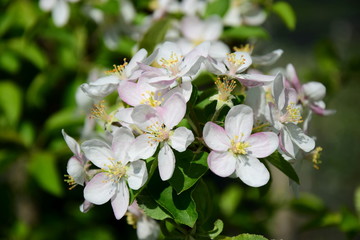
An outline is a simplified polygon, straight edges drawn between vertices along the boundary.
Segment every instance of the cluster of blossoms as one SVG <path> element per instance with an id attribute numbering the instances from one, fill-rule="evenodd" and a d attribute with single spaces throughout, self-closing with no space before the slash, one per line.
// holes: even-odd
<path id="1" fill-rule="evenodd" d="M 262 160 L 277 151 L 291 163 L 315 152 L 313 162 L 317 168 L 319 152 L 321 148 L 317 148 L 313 137 L 308 135 L 308 128 L 312 114 L 329 115 L 335 111 L 326 109 L 323 99 L 326 91 L 325 86 L 318 82 L 310 82 L 301 84 L 291 63 L 285 69 L 277 69 L 274 74 L 266 74 L 254 69 L 254 66 L 269 66 L 276 62 L 283 52 L 280 48 L 262 56 L 252 55 L 253 47 L 249 45 L 242 46 L 231 51 L 225 43 L 219 40 L 224 27 L 244 24 L 253 25 L 261 24 L 266 18 L 265 12 L 248 1 L 231 1 L 231 6 L 223 19 L 218 16 L 212 16 L 202 19 L 206 6 L 206 1 L 194 0 L 185 0 L 180 3 L 174 0 L 157 1 L 151 19 L 155 20 L 173 12 L 180 12 L 185 15 L 178 21 L 172 22 L 174 31 L 168 31 L 165 37 L 166 41 L 158 45 L 151 54 L 144 49 L 139 49 L 128 63 L 125 58 L 122 65 L 114 65 L 114 69 L 81 85 L 76 95 L 78 103 L 86 109 L 87 116 L 80 144 L 63 131 L 63 135 L 67 144 L 74 155 L 68 162 L 67 169 L 70 184 L 84 186 L 84 202 L 79 209 L 84 213 L 94 205 L 100 205 L 110 201 L 116 219 L 120 219 L 127 214 L 129 222 L 137 225 L 139 239 L 157 239 L 159 228 L 154 220 L 146 216 L 131 197 L 133 190 L 141 191 L 152 177 L 148 163 L 154 161 L 162 181 L 171 180 L 177 164 L 176 153 L 188 151 L 201 151 L 208 152 L 207 160 L 208 168 L 215 174 L 221 177 L 237 177 L 248 186 L 259 187 L 267 184 L 270 178 L 270 173 Z M 200 93 L 206 90 L 204 86 L 198 92 L 196 81 L 205 71 L 208 80 L 206 88 L 218 89 L 212 96 L 207 96 L 208 106 L 216 100 L 209 117 L 205 115 L 206 122 L 197 122 L 189 113 L 195 111 L 196 101 Z M 64 5 L 67 0 L 40 1 L 41 5 L 49 10 L 55 3 Z M 130 1 L 122 0 L 122 10 L 134 15 Z M 116 105 L 108 106 L 105 101 L 109 95 L 117 97 Z M 122 16 L 130 22 L 133 16 Z"/>
<path id="2" fill-rule="evenodd" d="M 137 190 L 144 186 L 148 178 L 146 159 L 154 157 L 158 163 L 159 176 L 164 182 L 171 178 L 177 163 L 174 151 L 183 152 L 195 141 L 193 130 L 198 134 L 197 139 L 209 149 L 208 166 L 212 172 L 222 177 L 238 177 L 246 184 L 253 187 L 263 186 L 269 181 L 270 175 L 266 167 L 259 159 L 267 157 L 277 150 L 287 159 L 296 159 L 298 154 L 311 152 L 315 147 L 315 140 L 307 134 L 308 122 L 312 113 L 326 115 L 333 112 L 326 109 L 322 99 L 325 94 L 325 88 L 321 83 L 311 82 L 301 85 L 292 65 L 274 75 L 266 75 L 248 70 L 254 61 L 264 64 L 275 61 L 282 53 L 278 50 L 262 57 L 252 57 L 248 46 L 216 58 L 212 57 L 210 52 L 211 42 L 202 42 L 185 55 L 177 43 L 167 42 L 160 45 L 149 57 L 145 49 L 139 50 L 130 61 L 114 68 L 108 75 L 81 86 L 81 90 L 96 102 L 90 114 L 101 122 L 104 127 L 104 134 L 96 139 L 87 140 L 79 144 L 63 131 L 64 138 L 74 155 L 68 162 L 68 173 L 73 183 L 84 186 L 84 195 L 85 201 L 81 207 L 81 211 L 86 211 L 93 205 L 103 204 L 110 200 L 116 218 L 120 220 L 125 214 L 129 206 L 129 188 Z M 193 81 L 202 71 L 208 71 L 218 78 L 214 81 L 219 92 L 209 99 L 217 102 L 212 120 L 205 123 L 202 129 L 190 129 L 179 125 L 186 115 L 188 102 L 193 90 Z M 107 113 L 102 99 L 115 92 L 121 104 L 111 113 Z M 233 92 L 236 87 L 245 89 L 246 102 L 235 106 Z M 230 107 L 224 122 L 215 122 L 218 114 L 226 106 Z M 301 117 L 304 112 L 308 112 L 306 120 Z"/>

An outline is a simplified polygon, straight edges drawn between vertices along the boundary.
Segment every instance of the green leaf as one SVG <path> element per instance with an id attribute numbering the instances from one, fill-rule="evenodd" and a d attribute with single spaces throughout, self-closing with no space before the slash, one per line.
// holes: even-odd
<path id="1" fill-rule="evenodd" d="M 225 15 L 229 7 L 229 0 L 216 0 L 214 1 L 210 1 L 207 5 L 207 7 L 205 11 L 205 17 L 208 17 L 212 15 L 218 15 L 222 17 Z"/>
<path id="2" fill-rule="evenodd" d="M 140 208 L 143 209 L 147 216 L 148 216 L 156 220 L 163 220 L 167 218 L 171 218 L 171 216 L 161 208 L 151 196 L 144 191 L 143 190 L 143 194 L 138 197 L 140 198 L 137 198 L 137 202 Z"/>
<path id="3" fill-rule="evenodd" d="M 60 171 L 56 168 L 55 156 L 48 152 L 37 152 L 32 154 L 29 161 L 28 168 L 30 173 L 35 179 L 43 189 L 56 196 L 61 196 L 63 193 L 62 183 L 61 178 L 59 174 Z"/>
<path id="4" fill-rule="evenodd" d="M 30 147 L 34 141 L 35 137 L 35 131 L 33 125 L 29 122 L 23 122 L 21 125 L 19 130 L 19 134 L 25 146 Z"/>
<path id="5" fill-rule="evenodd" d="M 45 124 L 45 131 L 48 132 L 59 131 L 64 128 L 71 127 L 69 126 L 80 124 L 84 121 L 84 117 L 79 114 L 77 114 L 74 108 L 66 108 L 59 111 L 54 114 L 48 119 L 47 120 Z"/>
<path id="6" fill-rule="evenodd" d="M 209 232 L 209 237 L 212 239 L 216 238 L 223 230 L 224 225 L 222 220 L 218 219 L 214 222 L 214 229 L 210 231 Z"/>
<path id="7" fill-rule="evenodd" d="M 163 41 L 165 37 L 165 35 L 167 31 L 170 26 L 170 19 L 166 18 L 164 18 L 153 23 L 153 24 L 149 29 L 144 35 L 141 41 L 140 40 L 139 49 L 144 48 L 150 53 L 154 50 L 155 46 Z"/>
<path id="8" fill-rule="evenodd" d="M 154 174 L 144 190 L 138 195 L 137 199 L 140 205 L 149 216 L 163 219 L 168 216 L 176 221 L 177 223 L 184 224 L 190 227 L 193 227 L 198 217 L 196 209 L 196 205 L 191 195 L 192 191 L 188 190 L 179 195 L 176 194 L 176 192 L 168 183 L 161 180 L 158 174 Z"/>
<path id="9" fill-rule="evenodd" d="M 274 3 L 272 7 L 273 7 L 273 12 L 277 14 L 282 20 L 287 27 L 288 29 L 293 30 L 295 29 L 296 23 L 296 18 L 295 13 L 293 9 L 289 3 L 281 1 Z"/>
<path id="10" fill-rule="evenodd" d="M 179 194 L 192 187 L 201 177 L 208 169 L 207 162 L 207 158 L 208 154 L 207 152 L 203 152 L 196 154 L 189 150 L 181 153 L 175 152 L 176 160 L 176 165 L 173 176 L 169 181 L 170 184 L 176 191 Z"/>
<path id="11" fill-rule="evenodd" d="M 225 216 L 229 216 L 233 215 L 237 208 L 241 202 L 241 201 L 243 194 L 242 188 L 238 185 L 235 184 L 233 185 L 228 186 L 222 194 L 219 201 L 219 205 L 222 212 Z"/>
<path id="12" fill-rule="evenodd" d="M 215 239 L 217 240 L 268 240 L 268 239 L 260 235 L 249 234 L 245 233 L 247 234 L 241 234 L 237 236 L 233 237 L 220 236 Z"/>
<path id="13" fill-rule="evenodd" d="M 14 83 L 10 81 L 2 81 L 4 82 L 0 82 L 0 112 L 3 117 L 4 117 L 7 124 L 7 126 L 15 127 L 17 124 L 19 120 L 22 110 L 22 94 L 20 88 Z"/>
<path id="14" fill-rule="evenodd" d="M 230 28 L 224 31 L 223 35 L 222 36 L 223 39 L 228 38 L 244 40 L 251 38 L 254 38 L 265 39 L 269 38 L 269 35 L 265 29 L 261 27 L 257 26 L 240 26 L 238 27 Z"/>
<path id="15" fill-rule="evenodd" d="M 6 51 L 2 50 L 2 54 L 0 56 L 0 67 L 5 70 L 11 73 L 14 73 L 18 71 L 20 66 L 20 63 L 16 55 L 11 51 Z"/>
<path id="16" fill-rule="evenodd" d="M 280 153 L 276 151 L 265 159 L 270 162 L 270 163 L 276 167 L 291 179 L 297 183 L 298 184 L 300 184 L 299 178 L 297 174 L 291 164 L 282 157 Z"/>
<path id="17" fill-rule="evenodd" d="M 27 42 L 25 38 L 16 38 L 18 39 L 13 39 L 9 41 L 9 46 L 13 51 L 17 53 L 21 56 L 26 59 L 40 69 L 44 69 L 47 64 L 47 60 L 42 50 L 35 44 L 31 42 Z"/>
<path id="18" fill-rule="evenodd" d="M 360 217 L 360 186 L 356 188 L 354 196 L 355 208 L 357 212 L 359 219 Z"/>

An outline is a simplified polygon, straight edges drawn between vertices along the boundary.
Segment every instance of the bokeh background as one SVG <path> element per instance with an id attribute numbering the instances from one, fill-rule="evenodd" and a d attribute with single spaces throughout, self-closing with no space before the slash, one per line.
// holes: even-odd
<path id="1" fill-rule="evenodd" d="M 70 4 L 71 12 L 69 23 L 63 27 L 56 27 L 52 21 L 51 14 L 40 10 L 38 1 L 22 0 L 0 0 L 0 206 L 0 239 L 105 239 L 136 239 L 136 232 L 127 224 L 125 219 L 116 222 L 109 204 L 98 206 L 85 214 L 79 212 L 79 206 L 83 201 L 81 188 L 74 188 L 71 192 L 63 181 L 67 160 L 71 155 L 61 135 L 61 129 L 65 128 L 72 136 L 79 136 L 79 129 L 85 117 L 76 108 L 75 94 L 77 87 L 88 79 L 90 71 L 94 68 L 109 70 L 113 64 L 121 64 L 124 57 L 130 57 L 133 41 L 128 37 L 126 28 L 111 32 L 120 36 L 111 50 L 104 41 L 104 36 L 109 34 L 109 29 L 125 24 L 123 19 L 119 18 L 111 0 L 102 6 L 99 1 L 95 1 L 99 9 L 106 12 L 105 24 L 100 27 L 94 21 L 84 17 L 84 10 L 77 4 Z M 360 51 L 360 5 L 358 1 L 307 0 L 297 1 L 288 1 L 296 13 L 296 28 L 290 31 L 276 14 L 270 14 L 266 23 L 262 27 L 269 33 L 269 37 L 257 40 L 254 51 L 260 54 L 280 48 L 285 52 L 275 66 L 283 67 L 290 62 L 294 65 L 302 81 L 320 81 L 327 87 L 326 108 L 336 109 L 337 114 L 326 117 L 314 116 L 310 130 L 317 139 L 317 144 L 324 149 L 321 156 L 322 163 L 319 170 L 314 169 L 310 161 L 304 160 L 299 173 L 301 183 L 298 196 L 290 189 L 288 180 L 282 173 L 272 168 L 273 179 L 269 191 L 262 189 L 250 189 L 236 182 L 206 176 L 215 186 L 226 184 L 225 188 L 215 191 L 220 204 L 213 207 L 225 224 L 225 232 L 231 236 L 244 232 L 261 234 L 269 238 L 294 240 L 317 239 L 360 239 Z M 135 1 L 135 6 L 147 12 L 147 1 Z"/>

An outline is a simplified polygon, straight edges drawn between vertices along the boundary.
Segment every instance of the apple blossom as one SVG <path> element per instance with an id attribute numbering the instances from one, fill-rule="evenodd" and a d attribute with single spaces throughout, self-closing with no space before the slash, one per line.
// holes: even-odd
<path id="1" fill-rule="evenodd" d="M 253 123 L 253 112 L 251 108 L 245 105 L 238 105 L 231 108 L 225 119 L 225 129 L 212 122 L 206 122 L 203 132 L 204 141 L 211 150 L 208 159 L 208 164 L 211 171 L 222 177 L 227 177 L 234 174 L 242 180 L 246 184 L 253 187 L 257 187 L 265 185 L 268 181 L 270 177 L 269 170 L 257 159 L 266 157 L 273 153 L 278 148 L 278 139 L 275 133 L 269 132 L 262 132 L 251 134 Z"/>

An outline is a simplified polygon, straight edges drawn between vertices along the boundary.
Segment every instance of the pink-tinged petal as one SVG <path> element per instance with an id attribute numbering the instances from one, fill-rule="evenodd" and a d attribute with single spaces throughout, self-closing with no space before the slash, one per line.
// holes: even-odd
<path id="1" fill-rule="evenodd" d="M 82 186 L 84 186 L 83 185 L 85 181 L 85 176 L 84 163 L 81 161 L 76 157 L 71 157 L 73 158 L 70 158 L 67 164 L 67 173 L 74 179 L 76 183 Z"/>
<path id="2" fill-rule="evenodd" d="M 113 197 L 111 199 L 111 203 L 115 217 L 118 220 L 122 218 L 125 214 L 129 205 L 129 191 L 125 181 L 124 180 L 120 180 L 120 182 L 116 185 L 118 185 L 117 190 Z"/>
<path id="3" fill-rule="evenodd" d="M 209 168 L 213 172 L 217 175 L 223 177 L 227 177 L 234 173 L 235 171 L 236 161 L 237 161 L 233 154 L 227 151 L 225 152 L 221 152 L 211 151 L 209 155 L 207 160 Z"/>
<path id="4" fill-rule="evenodd" d="M 298 96 L 296 91 L 294 90 L 296 89 L 290 88 L 286 88 L 285 91 L 285 107 L 289 105 L 296 105 L 298 101 Z M 283 111 L 286 111 L 286 109 L 283 109 Z"/>
<path id="5" fill-rule="evenodd" d="M 80 206 L 79 208 L 82 213 L 85 213 L 89 211 L 93 206 L 94 205 L 90 202 L 86 200 L 84 200 L 84 201 Z"/>
<path id="6" fill-rule="evenodd" d="M 134 142 L 135 138 L 133 134 L 129 129 L 124 127 L 117 128 L 113 133 L 112 149 L 115 154 L 116 159 L 121 161 L 124 165 L 126 164 L 128 160 L 127 153 L 128 149 L 131 145 Z"/>
<path id="7" fill-rule="evenodd" d="M 233 107 L 232 107 L 228 113 L 225 119 L 225 130 L 228 136 L 232 139 L 237 136 L 237 137 L 241 142 L 243 139 L 247 139 L 250 135 L 252 130 L 253 124 L 253 113 L 252 109 L 248 106 L 244 105 L 238 105 Z"/>
<path id="8" fill-rule="evenodd" d="M 266 157 L 270 155 L 278 148 L 279 142 L 278 137 L 275 133 L 271 132 L 260 132 L 258 133 L 253 134 L 246 140 L 250 145 L 251 146 L 247 148 L 248 154 L 249 155 L 258 158 L 262 158 Z"/>
<path id="9" fill-rule="evenodd" d="M 294 159 L 295 159 L 296 152 L 296 148 L 287 130 L 286 131 L 286 127 L 284 127 L 280 132 L 279 139 L 280 137 L 279 145 L 282 151 L 289 156 Z"/>
<path id="10" fill-rule="evenodd" d="M 230 140 L 227 134 L 223 128 L 212 122 L 207 122 L 204 127 L 203 132 L 203 137 L 206 144 L 210 149 L 221 152 L 227 151 L 231 146 Z"/>
<path id="11" fill-rule="evenodd" d="M 153 108 L 148 105 L 140 105 L 135 107 L 131 115 L 132 118 L 135 123 L 141 130 L 145 131 L 149 130 L 147 128 L 152 125 L 156 124 L 156 122 L 160 123 L 161 125 L 164 121 L 158 116 L 158 112 Z"/>
<path id="12" fill-rule="evenodd" d="M 284 108 L 285 104 L 285 91 L 283 75 L 280 73 L 278 73 L 275 78 L 273 83 L 272 94 L 274 98 L 276 107 L 279 109 L 277 110 L 281 110 Z"/>
<path id="13" fill-rule="evenodd" d="M 325 87 L 322 83 L 318 82 L 309 82 L 303 85 L 303 90 L 306 97 L 308 99 L 311 101 L 318 101 L 322 100 L 325 96 L 326 92 L 326 88 Z"/>
<path id="14" fill-rule="evenodd" d="M 208 71 L 217 75 L 225 74 L 227 71 L 226 67 L 224 63 L 213 58 L 209 57 L 209 59 L 208 57 L 206 62 L 205 60 L 206 68 Z"/>
<path id="15" fill-rule="evenodd" d="M 145 161 L 139 160 L 138 160 L 134 162 L 131 162 L 128 171 L 127 169 L 128 181 L 129 187 L 135 190 L 137 190 L 141 188 L 145 183 L 147 181 L 148 175 L 148 174 Z"/>
<path id="16" fill-rule="evenodd" d="M 70 12 L 70 10 L 67 2 L 66 2 L 62 0 L 61 1 L 57 1 L 56 4 L 52 10 L 52 17 L 55 25 L 59 27 L 60 27 L 64 26 L 67 22 L 69 18 Z"/>
<path id="17" fill-rule="evenodd" d="M 259 65 L 271 65 L 277 61 L 279 59 L 283 52 L 283 50 L 279 49 L 277 49 L 272 52 L 262 56 L 252 56 L 253 63 Z"/>
<path id="18" fill-rule="evenodd" d="M 310 105 L 311 110 L 315 113 L 322 116 L 326 116 L 331 115 L 336 113 L 336 110 L 326 110 L 325 107 L 325 103 L 322 101 L 317 101 L 319 102 L 314 102 L 314 103 Z"/>
<path id="19" fill-rule="evenodd" d="M 288 64 L 286 69 L 286 73 L 288 81 L 289 81 L 296 90 L 298 92 L 300 92 L 302 87 L 294 67 L 292 64 Z"/>
<path id="20" fill-rule="evenodd" d="M 137 91 L 138 90 L 137 85 L 139 84 L 129 81 L 124 81 L 119 85 L 118 90 L 119 96 L 123 101 L 131 106 L 135 106 L 139 105 L 142 99 L 141 95 L 142 94 Z"/>
<path id="21" fill-rule="evenodd" d="M 186 150 L 189 145 L 194 141 L 194 136 L 192 132 L 188 129 L 184 127 L 180 127 L 176 129 L 170 137 L 171 147 L 178 151 L 178 152 L 182 152 Z"/>
<path id="22" fill-rule="evenodd" d="M 314 149 L 315 145 L 315 143 L 314 139 L 306 135 L 301 128 L 294 124 L 290 123 L 289 122 L 286 126 L 288 132 L 293 142 L 300 148 L 306 152 L 309 152 Z"/>
<path id="23" fill-rule="evenodd" d="M 134 124 L 134 122 L 131 116 L 134 109 L 135 108 L 121 108 L 116 112 L 115 117 L 117 119 L 121 122 L 122 125 L 124 123 L 129 124 Z"/>
<path id="24" fill-rule="evenodd" d="M 168 144 L 166 142 L 163 147 L 160 150 L 158 156 L 158 164 L 160 176 L 163 181 L 165 181 L 171 178 L 173 174 L 175 167 L 175 156 L 172 150 Z"/>
<path id="25" fill-rule="evenodd" d="M 240 74 L 235 76 L 235 78 L 243 85 L 250 88 L 252 87 L 256 87 L 263 86 L 269 84 L 273 82 L 275 78 L 274 76 L 259 74 Z"/>
<path id="26" fill-rule="evenodd" d="M 109 145 L 103 141 L 95 139 L 93 140 L 89 140 L 82 143 L 81 147 L 87 159 L 88 159 L 94 164 L 98 167 L 104 169 L 108 169 L 107 165 L 108 166 L 112 165 L 112 159 L 116 159 Z"/>
<path id="27" fill-rule="evenodd" d="M 74 154 L 75 156 L 79 158 L 79 160 L 83 160 L 81 158 L 81 152 L 79 144 L 77 143 L 75 139 L 74 139 L 68 135 L 66 133 L 63 129 L 62 132 L 62 133 L 65 140 L 67 144 L 70 149 Z"/>
<path id="28" fill-rule="evenodd" d="M 167 101 L 163 103 L 162 107 L 157 108 L 157 111 L 162 118 L 164 123 L 168 129 L 171 129 L 179 123 L 183 118 L 185 114 L 186 110 L 186 103 L 184 99 L 179 93 L 175 93 L 174 95 L 167 99 Z"/>
<path id="29" fill-rule="evenodd" d="M 241 180 L 246 184 L 249 186 L 254 187 L 259 187 L 264 185 L 268 182 L 270 178 L 270 174 L 264 164 L 260 162 L 257 158 L 250 156 L 242 155 L 244 156 L 239 156 L 239 160 L 241 160 L 237 162 L 236 171 L 236 173 Z"/>
<path id="30" fill-rule="evenodd" d="M 88 201 L 94 204 L 99 205 L 106 203 L 109 200 L 113 197 L 116 192 L 117 186 L 118 185 L 111 180 L 110 180 L 106 173 L 98 173 L 87 183 L 84 189 L 84 198 Z"/>
<path id="31" fill-rule="evenodd" d="M 147 56 L 147 52 L 146 50 L 142 48 L 131 58 L 130 62 L 126 65 L 125 70 L 126 76 L 130 76 L 138 67 L 138 62 L 142 62 L 146 57 Z"/>
<path id="32" fill-rule="evenodd" d="M 139 240 L 153 240 L 158 239 L 159 234 L 160 232 L 160 228 L 157 222 L 151 218 L 150 218 L 146 216 L 139 219 L 136 226 L 137 230 L 137 236 Z"/>
<path id="33" fill-rule="evenodd" d="M 182 54 L 181 50 L 177 44 L 173 42 L 166 41 L 159 47 L 159 51 L 157 56 L 156 58 L 157 62 L 159 65 L 160 66 L 164 63 L 162 62 L 163 58 L 165 60 L 171 59 L 174 55 L 178 57 L 180 62 L 182 55 Z"/>
<path id="34" fill-rule="evenodd" d="M 143 134 L 139 136 L 135 138 L 135 140 L 131 145 L 128 150 L 129 161 L 134 161 L 140 159 L 146 159 L 154 155 L 155 152 L 159 143 L 158 142 L 151 140 L 155 137 L 149 134 Z"/>
<path id="35" fill-rule="evenodd" d="M 224 57 L 228 52 L 229 54 L 230 50 L 228 46 L 221 41 L 212 41 L 211 44 L 209 52 L 209 56 L 216 59 L 220 59 Z"/>

